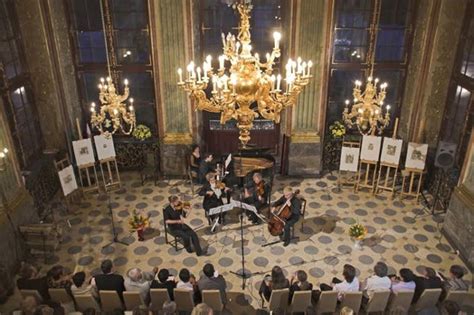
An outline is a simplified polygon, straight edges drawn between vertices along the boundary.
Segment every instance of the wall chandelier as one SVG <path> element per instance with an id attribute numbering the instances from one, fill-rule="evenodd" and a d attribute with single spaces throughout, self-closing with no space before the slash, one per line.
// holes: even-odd
<path id="1" fill-rule="evenodd" d="M 239 138 L 244 148 L 250 139 L 250 132 L 255 118 L 259 116 L 279 124 L 281 111 L 287 107 L 295 105 L 299 94 L 308 83 L 311 76 L 312 61 L 304 62 L 299 57 L 296 62 L 290 59 L 286 65 L 286 86 L 282 88 L 282 76 L 273 74 L 273 68 L 275 59 L 280 57 L 279 43 L 282 35 L 276 31 L 273 35 L 274 39 L 274 47 L 271 54 L 267 53 L 265 62 L 261 61 L 257 52 L 253 56 L 251 52 L 250 15 L 252 5 L 243 2 L 233 5 L 240 15 L 239 31 L 237 36 L 229 34 L 226 36 L 222 33 L 223 49 L 224 54 L 218 57 L 219 67 L 215 73 L 212 66 L 212 57 L 208 55 L 201 68 L 192 62 L 187 67 L 187 75 L 183 74 L 182 69 L 178 69 L 178 85 L 188 92 L 196 110 L 203 110 L 217 113 L 221 113 L 220 123 L 224 124 L 231 119 L 236 119 L 239 130 Z M 210 81 L 212 85 L 211 95 L 208 99 L 205 91 Z M 230 62 L 230 68 L 226 71 L 225 65 L 226 61 Z M 252 105 L 256 103 L 256 107 Z"/>
<path id="2" fill-rule="evenodd" d="M 90 108 L 91 114 L 91 125 L 96 128 L 107 137 L 109 137 L 119 130 L 123 133 L 129 135 L 133 130 L 136 124 L 136 118 L 133 103 L 133 98 L 129 98 L 129 107 L 124 103 L 128 98 L 130 93 L 127 79 L 124 80 L 124 94 L 119 94 L 113 82 L 110 67 L 108 38 L 112 44 L 113 29 L 108 9 L 105 18 L 107 21 L 107 28 L 104 19 L 104 11 L 102 5 L 102 1 L 99 1 L 100 5 L 100 12 L 102 19 L 102 23 L 104 34 L 104 38 L 107 61 L 108 77 L 100 79 L 101 83 L 98 85 L 100 106 L 99 110 L 96 110 L 96 105 L 93 101 Z M 115 54 L 113 50 L 113 45 L 111 45 L 111 56 L 115 59 Z M 107 6 L 108 1 L 104 2 Z"/>
<path id="3" fill-rule="evenodd" d="M 344 122 L 350 129 L 355 125 L 361 134 L 365 135 L 370 134 L 374 135 L 377 131 L 380 135 L 390 122 L 390 105 L 386 105 L 386 110 L 384 115 L 383 110 L 383 106 L 386 93 L 387 83 L 383 83 L 378 86 L 379 80 L 378 78 L 373 79 L 373 71 L 375 55 L 375 51 L 380 14 L 381 5 L 381 1 L 375 0 L 375 10 L 372 23 L 370 29 L 371 34 L 367 58 L 370 64 L 370 73 L 363 93 L 361 88 L 362 82 L 356 79 L 353 91 L 353 103 L 349 110 L 350 100 L 345 100 L 345 107 L 342 116 Z"/>

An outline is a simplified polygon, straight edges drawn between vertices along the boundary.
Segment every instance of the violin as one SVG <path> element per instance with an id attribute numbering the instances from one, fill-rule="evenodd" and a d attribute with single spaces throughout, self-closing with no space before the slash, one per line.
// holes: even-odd
<path id="1" fill-rule="evenodd" d="M 182 211 L 190 208 L 191 206 L 190 202 L 185 201 L 183 202 L 184 201 L 179 201 L 179 203 L 175 206 L 175 210 L 178 211 Z"/>
<path id="2" fill-rule="evenodd" d="M 224 183 L 220 181 L 216 180 L 215 183 L 215 187 L 218 189 L 225 189 L 226 187 L 225 183 Z"/>
<path id="3" fill-rule="evenodd" d="M 280 207 L 275 213 L 272 213 L 273 215 L 268 222 L 268 229 L 271 235 L 273 236 L 277 236 L 282 234 L 284 229 L 285 223 L 291 216 L 292 212 L 291 207 L 286 203 Z M 294 198 L 301 192 L 298 188 L 294 193 L 292 198 Z"/>
<path id="4" fill-rule="evenodd" d="M 258 196 L 263 197 L 265 193 L 265 183 L 262 179 L 256 186 L 256 192 Z"/>

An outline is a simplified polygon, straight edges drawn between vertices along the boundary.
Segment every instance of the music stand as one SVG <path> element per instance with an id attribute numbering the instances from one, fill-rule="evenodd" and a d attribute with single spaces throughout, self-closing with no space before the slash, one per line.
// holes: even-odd
<path id="1" fill-rule="evenodd" d="M 110 194 L 109 194 L 106 189 L 106 193 L 108 198 L 108 208 L 111 219 L 113 236 L 112 240 L 107 244 L 102 247 L 103 248 L 105 248 L 115 243 L 118 243 L 124 245 L 129 246 L 129 244 L 123 241 L 118 240 L 118 234 L 115 225 L 112 208 Z"/>

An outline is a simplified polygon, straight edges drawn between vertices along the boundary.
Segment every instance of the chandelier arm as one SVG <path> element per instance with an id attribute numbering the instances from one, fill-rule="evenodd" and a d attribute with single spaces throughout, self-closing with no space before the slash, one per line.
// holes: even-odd
<path id="1" fill-rule="evenodd" d="M 204 110 L 209 112 L 213 112 L 217 113 L 221 112 L 221 106 L 218 105 L 213 98 L 210 101 L 203 90 L 193 90 L 190 92 L 190 96 L 193 100 L 195 105 L 196 110 Z"/>

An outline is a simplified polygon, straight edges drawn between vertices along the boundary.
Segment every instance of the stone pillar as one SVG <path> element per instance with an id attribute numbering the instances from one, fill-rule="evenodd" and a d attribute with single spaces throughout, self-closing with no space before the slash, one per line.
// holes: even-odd
<path id="1" fill-rule="evenodd" d="M 36 106 L 39 114 L 39 118 L 46 149 L 64 149 L 70 132 L 74 130 L 72 122 L 75 117 L 79 117 L 80 111 L 79 98 L 74 73 L 68 29 L 66 22 L 66 13 L 62 1 L 46 0 L 15 0 L 15 6 L 21 31 L 26 58 L 32 83 Z"/>
<path id="2" fill-rule="evenodd" d="M 193 35 L 192 28 L 193 22 L 192 5 L 189 0 L 150 0 L 150 9 L 155 77 L 155 90 L 159 91 L 157 99 L 157 108 L 159 120 L 159 129 L 161 144 L 161 154 L 162 170 L 165 175 L 177 175 L 184 174 L 185 166 L 185 155 L 193 139 L 191 135 L 192 125 L 191 105 L 186 93 L 177 86 L 177 69 L 181 67 L 186 74 L 186 64 L 193 59 Z"/>
<path id="3" fill-rule="evenodd" d="M 413 38 L 413 44 L 409 58 L 409 64 L 400 123 L 400 134 L 404 140 L 426 143 L 432 148 L 436 146 L 440 127 L 444 112 L 451 74 L 453 69 L 462 24 L 467 0 L 458 0 L 454 6 L 451 0 L 419 0 L 416 12 L 416 23 Z"/>
<path id="4" fill-rule="evenodd" d="M 325 77 L 326 45 L 328 21 L 332 13 L 331 1 L 297 0 L 293 18 L 296 22 L 294 36 L 295 58 L 299 56 L 304 60 L 312 60 L 313 64 L 312 72 L 313 77 L 299 97 L 296 106 L 292 109 L 291 122 L 291 141 L 289 149 L 289 175 L 317 175 L 321 169 L 321 143 L 320 130 L 324 129 L 321 123 L 320 115 L 323 115 L 322 106 L 325 102 L 323 83 Z"/>

